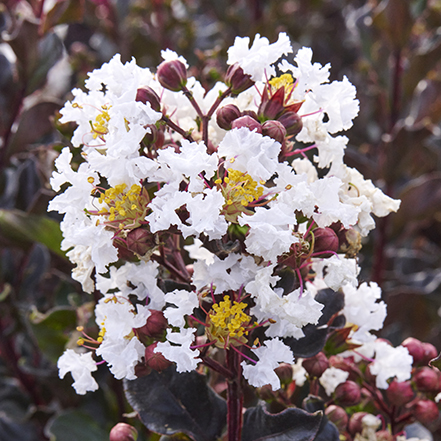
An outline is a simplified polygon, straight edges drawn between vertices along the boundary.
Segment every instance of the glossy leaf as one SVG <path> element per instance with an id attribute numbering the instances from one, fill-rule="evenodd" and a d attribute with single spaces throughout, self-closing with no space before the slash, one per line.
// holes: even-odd
<path id="1" fill-rule="evenodd" d="M 309 412 L 315 412 L 319 411 L 323 412 L 323 416 L 318 433 L 314 441 L 340 441 L 339 432 L 337 428 L 334 424 L 330 422 L 324 413 L 325 408 L 323 399 L 317 396 L 309 395 L 302 403 L 304 408 Z"/>
<path id="2" fill-rule="evenodd" d="M 51 361 L 56 362 L 63 352 L 68 339 L 68 333 L 75 329 L 77 321 L 77 317 L 75 308 L 65 307 L 56 307 L 45 314 L 41 314 L 35 309 L 31 312 L 30 319 L 33 332 L 37 340 L 39 346 L 42 351 Z"/>
<path id="3" fill-rule="evenodd" d="M 35 241 L 42 243 L 55 253 L 64 257 L 64 252 L 60 250 L 62 235 L 58 223 L 49 218 L 44 216 L 30 215 L 24 212 L 17 210 L 8 210 L 0 209 L 0 232 L 2 236 L 11 242 L 16 246 L 27 248 Z"/>
<path id="4" fill-rule="evenodd" d="M 125 381 L 125 390 L 128 401 L 138 413 L 140 418 L 149 430 L 165 435 L 171 435 L 182 432 L 186 434 L 196 441 L 211 441 L 220 436 L 226 424 L 226 402 L 209 387 L 204 376 L 195 372 L 183 373 L 177 373 L 174 366 L 170 367 L 162 372 L 152 371 L 149 375 L 130 381 Z"/>
<path id="5" fill-rule="evenodd" d="M 62 413 L 49 422 L 46 429 L 47 433 L 51 436 L 51 440 L 56 441 L 108 441 L 109 437 L 108 433 L 98 425 L 93 417 L 80 411 L 69 411 Z"/>
<path id="6" fill-rule="evenodd" d="M 297 408 L 289 408 L 277 414 L 271 414 L 267 412 L 263 406 L 248 408 L 244 415 L 242 435 L 242 441 L 257 441 L 261 440 L 272 441 L 313 441 L 319 430 L 322 417 L 322 412 L 311 414 Z"/>

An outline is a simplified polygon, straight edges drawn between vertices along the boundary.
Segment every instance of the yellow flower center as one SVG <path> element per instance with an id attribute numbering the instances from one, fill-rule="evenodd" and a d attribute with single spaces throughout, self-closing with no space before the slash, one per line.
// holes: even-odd
<path id="1" fill-rule="evenodd" d="M 108 112 L 109 108 L 104 104 L 101 108 L 101 112 L 96 118 L 94 122 L 90 122 L 92 128 L 93 138 L 95 139 L 99 138 L 103 139 L 104 135 L 108 134 L 108 124 L 110 120 L 110 117 Z"/>
<path id="2" fill-rule="evenodd" d="M 227 176 L 222 179 L 218 178 L 215 182 L 221 190 L 226 202 L 223 208 L 223 213 L 229 222 L 237 222 L 237 218 L 241 212 L 247 212 L 246 208 L 249 204 L 259 200 L 262 196 L 264 192 L 264 187 L 260 186 L 249 174 L 229 168 L 227 171 Z"/>
<path id="3" fill-rule="evenodd" d="M 110 188 L 101 193 L 98 199 L 98 204 L 106 204 L 107 206 L 96 212 L 91 212 L 91 214 L 101 215 L 108 217 L 107 225 L 120 230 L 127 229 L 131 230 L 140 227 L 144 220 L 147 213 L 147 207 L 149 200 L 147 191 L 139 185 L 134 184 L 127 190 L 127 185 L 124 183 Z"/>
<path id="4" fill-rule="evenodd" d="M 291 97 L 293 91 L 296 85 L 291 74 L 286 73 L 278 77 L 275 77 L 268 81 L 271 88 L 271 94 L 273 94 L 280 88 L 284 87 L 284 106 L 290 105 L 295 103 L 294 102 Z"/>
<path id="5" fill-rule="evenodd" d="M 247 342 L 246 336 L 248 332 L 247 328 L 251 320 L 250 316 L 242 311 L 248 306 L 244 302 L 238 303 L 237 301 L 231 302 L 230 298 L 227 294 L 220 303 L 214 305 L 207 318 L 209 323 L 207 331 L 211 340 L 216 340 L 218 341 L 214 344 L 222 349 L 229 345 L 240 346 Z"/>

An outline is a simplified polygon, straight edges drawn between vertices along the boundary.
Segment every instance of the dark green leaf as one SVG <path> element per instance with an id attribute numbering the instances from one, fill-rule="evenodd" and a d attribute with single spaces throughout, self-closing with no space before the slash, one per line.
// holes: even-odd
<path id="1" fill-rule="evenodd" d="M 297 408 L 289 408 L 278 414 L 269 414 L 262 405 L 257 407 L 249 408 L 245 413 L 244 418 L 242 436 L 242 441 L 257 441 L 261 440 L 272 441 L 313 441 L 319 430 L 323 414 L 319 412 L 312 414 Z"/>
<path id="2" fill-rule="evenodd" d="M 8 156 L 12 155 L 25 149 L 27 145 L 39 140 L 44 135 L 53 130 L 53 125 L 50 119 L 61 106 L 60 103 L 54 102 L 40 102 L 23 112 L 20 118 L 17 130 L 11 140 L 8 147 Z"/>
<path id="3" fill-rule="evenodd" d="M 324 413 L 325 408 L 323 399 L 314 395 L 310 395 L 304 399 L 302 404 L 305 410 L 311 413 L 319 411 L 323 412 L 323 417 L 321 422 L 319 431 L 314 441 L 339 441 L 339 432 L 337 428 L 334 424 L 330 422 Z"/>
<path id="4" fill-rule="evenodd" d="M 109 437 L 108 433 L 101 428 L 90 415 L 77 411 L 69 411 L 60 414 L 48 423 L 46 430 L 51 437 L 51 441 L 108 441 Z"/>
<path id="5" fill-rule="evenodd" d="M 129 402 L 138 413 L 142 421 L 149 430 L 165 435 L 171 435 L 182 432 L 188 435 L 196 441 L 211 441 L 220 436 L 226 424 L 226 402 L 215 393 L 207 384 L 205 377 L 195 372 L 177 374 L 174 365 L 160 373 L 153 371 L 148 375 L 132 381 L 125 381 L 125 391 Z"/>
<path id="6" fill-rule="evenodd" d="M 58 223 L 44 216 L 30 215 L 24 212 L 17 210 L 8 210 L 0 209 L 0 235 L 12 242 L 15 245 L 25 248 L 29 247 L 34 242 L 39 242 L 45 245 L 52 251 L 60 256 L 64 257 L 64 253 L 60 249 L 62 237 L 61 231 Z"/>
<path id="7" fill-rule="evenodd" d="M 62 354 L 68 339 L 68 333 L 75 329 L 77 321 L 76 309 L 72 307 L 56 307 L 45 314 L 41 314 L 35 308 L 30 315 L 31 326 L 40 348 L 47 357 L 55 363 Z"/>

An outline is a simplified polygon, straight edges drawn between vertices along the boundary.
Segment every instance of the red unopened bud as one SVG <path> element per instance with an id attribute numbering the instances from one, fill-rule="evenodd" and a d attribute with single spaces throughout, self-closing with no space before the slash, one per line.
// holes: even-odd
<path id="1" fill-rule="evenodd" d="M 428 364 L 430 361 L 438 356 L 438 352 L 434 345 L 433 345 L 429 343 L 423 343 L 424 354 L 423 357 L 423 364 Z"/>
<path id="2" fill-rule="evenodd" d="M 393 380 L 386 391 L 386 395 L 390 403 L 394 405 L 399 406 L 404 405 L 410 402 L 414 397 L 414 392 L 411 385 L 410 381 L 399 382 L 395 380 Z"/>
<path id="3" fill-rule="evenodd" d="M 303 360 L 302 365 L 309 375 L 313 377 L 320 378 L 323 373 L 329 366 L 329 362 L 326 356 L 323 352 L 319 352 L 318 354 L 313 357 L 308 358 Z"/>
<path id="4" fill-rule="evenodd" d="M 262 126 L 262 133 L 264 136 L 268 136 L 282 144 L 284 142 L 286 134 L 286 130 L 282 123 L 278 122 L 280 121 L 271 120 L 270 121 L 266 121 Z"/>
<path id="5" fill-rule="evenodd" d="M 180 91 L 186 85 L 187 81 L 187 71 L 185 66 L 180 60 L 174 59 L 176 60 L 171 60 L 162 62 L 158 67 L 157 74 L 157 78 L 161 85 L 165 88 L 172 91 Z"/>
<path id="6" fill-rule="evenodd" d="M 152 88 L 146 86 L 137 89 L 137 93 L 136 96 L 135 101 L 141 102 L 145 104 L 150 103 L 152 109 L 158 112 L 161 110 L 160 98 L 157 94 Z"/>
<path id="7" fill-rule="evenodd" d="M 110 432 L 109 437 L 109 441 L 136 441 L 138 437 L 138 431 L 132 426 L 128 424 L 124 423 L 119 423 L 113 427 Z"/>
<path id="8" fill-rule="evenodd" d="M 139 256 L 143 256 L 149 252 L 153 251 L 156 246 L 156 236 L 152 233 L 145 229 L 140 227 L 128 232 L 126 240 L 127 248 L 131 251 L 139 255 Z"/>
<path id="9" fill-rule="evenodd" d="M 267 91 L 264 91 L 262 97 L 262 101 L 259 107 L 258 112 L 259 116 L 260 116 L 267 120 L 274 120 L 285 110 L 284 103 L 285 96 L 284 87 L 281 87 L 270 97 Z"/>
<path id="10" fill-rule="evenodd" d="M 217 111 L 216 118 L 217 123 L 222 129 L 227 130 L 231 130 L 232 126 L 231 125 L 233 121 L 241 116 L 241 111 L 236 105 L 232 104 L 228 104 Z"/>
<path id="11" fill-rule="evenodd" d="M 276 375 L 278 376 L 282 384 L 287 384 L 291 382 L 293 378 L 293 369 L 291 365 L 289 364 L 283 363 L 278 366 L 275 370 Z"/>
<path id="12" fill-rule="evenodd" d="M 417 371 L 413 378 L 418 389 L 419 390 L 425 392 L 434 391 L 438 391 L 439 387 L 439 374 L 440 373 L 429 367 L 423 367 Z"/>
<path id="13" fill-rule="evenodd" d="M 362 419 L 369 413 L 365 412 L 357 412 L 352 415 L 349 421 L 348 425 L 348 429 L 349 433 L 353 436 L 358 433 L 361 433 L 363 428 L 362 421 Z"/>
<path id="14" fill-rule="evenodd" d="M 278 118 L 278 122 L 279 121 L 283 124 L 286 129 L 287 133 L 288 136 L 292 136 L 298 134 L 301 130 L 303 126 L 303 124 L 300 116 L 295 112 L 290 111 L 292 112 L 287 112 Z"/>
<path id="15" fill-rule="evenodd" d="M 274 393 L 272 389 L 271 385 L 267 384 L 269 385 L 265 385 L 259 389 L 259 395 L 262 400 L 266 401 L 270 401 L 274 399 Z"/>
<path id="16" fill-rule="evenodd" d="M 359 403 L 361 399 L 361 390 L 358 384 L 352 381 L 346 381 L 338 385 L 335 390 L 335 402 L 343 406 L 351 406 L 355 405 Z"/>
<path id="17" fill-rule="evenodd" d="M 246 90 L 254 85 L 256 83 L 251 79 L 250 75 L 245 74 L 242 68 L 237 64 L 239 63 L 235 63 L 229 67 L 226 73 L 225 79 L 225 83 L 231 90 L 232 94 L 238 94 Z"/>
<path id="18" fill-rule="evenodd" d="M 396 438 L 387 430 L 380 430 L 375 433 L 376 439 L 378 441 L 395 441 Z"/>
<path id="19" fill-rule="evenodd" d="M 345 432 L 347 427 L 348 421 L 348 416 L 346 411 L 342 407 L 335 405 L 330 405 L 325 409 L 325 414 L 330 421 L 338 428 L 339 432 Z"/>
<path id="20" fill-rule="evenodd" d="M 153 344 L 148 346 L 145 350 L 145 364 L 149 367 L 157 371 L 161 371 L 164 370 L 172 364 L 169 360 L 168 360 L 159 352 L 153 352 L 157 345 L 157 341 Z"/>
<path id="21" fill-rule="evenodd" d="M 426 399 L 422 399 L 417 402 L 413 408 L 413 414 L 416 419 L 423 424 L 427 424 L 432 422 L 436 420 L 439 415 L 439 411 L 437 406 L 435 402 Z"/>
<path id="22" fill-rule="evenodd" d="M 404 347 L 406 347 L 409 353 L 413 358 L 413 363 L 414 365 L 419 364 L 423 361 L 424 357 L 425 349 L 424 351 L 423 343 L 419 340 L 415 338 L 411 337 L 409 337 L 403 341 L 401 345 Z"/>
<path id="23" fill-rule="evenodd" d="M 330 228 L 326 227 L 327 228 L 315 228 L 312 232 L 314 235 L 314 253 L 328 251 L 337 252 L 339 248 L 339 242 L 338 237 L 334 231 Z M 322 257 L 330 257 L 333 253 L 324 253 L 319 256 Z"/>
<path id="24" fill-rule="evenodd" d="M 168 323 L 162 311 L 154 310 L 150 310 L 151 313 L 147 320 L 146 324 L 142 327 L 136 329 L 138 336 L 145 336 L 150 338 L 161 339 L 164 335 L 164 333 L 168 325 Z"/>
<path id="25" fill-rule="evenodd" d="M 260 123 L 250 116 L 246 115 L 234 120 L 232 123 L 232 129 L 237 128 L 246 127 L 250 130 L 252 131 L 254 130 L 258 133 L 262 133 L 262 128 Z"/>

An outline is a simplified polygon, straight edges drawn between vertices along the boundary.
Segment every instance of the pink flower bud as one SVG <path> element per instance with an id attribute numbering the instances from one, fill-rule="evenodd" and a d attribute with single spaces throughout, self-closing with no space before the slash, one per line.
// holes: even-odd
<path id="1" fill-rule="evenodd" d="M 433 345 L 429 343 L 422 343 L 424 351 L 423 360 L 423 364 L 428 364 L 430 361 L 438 356 L 438 352 L 434 345 Z"/>
<path id="2" fill-rule="evenodd" d="M 232 129 L 236 128 L 247 127 L 250 131 L 256 130 L 257 133 L 262 133 L 262 128 L 260 123 L 250 116 L 246 115 L 234 120 L 232 123 Z"/>
<path id="3" fill-rule="evenodd" d="M 147 102 L 150 103 L 152 109 L 158 112 L 161 110 L 160 98 L 157 94 L 152 88 L 146 86 L 137 89 L 137 92 L 135 100 L 136 101 L 146 104 Z"/>
<path id="4" fill-rule="evenodd" d="M 314 235 L 314 252 L 318 252 L 329 251 L 337 252 L 339 248 L 339 242 L 338 237 L 334 231 L 330 228 L 326 227 L 327 228 L 315 228 L 312 232 Z M 333 253 L 324 253 L 319 256 L 322 257 L 330 257 Z"/>
<path id="5" fill-rule="evenodd" d="M 402 342 L 402 346 L 407 348 L 407 349 L 409 353 L 413 358 L 413 363 L 414 365 L 419 364 L 423 361 L 424 357 L 425 349 L 424 351 L 423 343 L 419 340 L 415 338 L 411 337 L 409 337 Z"/>
<path id="6" fill-rule="evenodd" d="M 396 438 L 387 430 L 380 430 L 375 433 L 376 439 L 378 441 L 395 441 Z"/>
<path id="7" fill-rule="evenodd" d="M 148 318 L 146 324 L 142 327 L 136 329 L 138 337 L 143 336 L 151 338 L 160 339 L 164 336 L 164 333 L 168 325 L 168 323 L 162 311 L 154 310 L 150 310 L 151 314 Z"/>
<path id="8" fill-rule="evenodd" d="M 423 424 L 427 424 L 432 422 L 436 420 L 439 415 L 439 411 L 437 406 L 435 402 L 426 399 L 422 399 L 417 402 L 413 408 L 413 414 L 416 419 Z"/>
<path id="9" fill-rule="evenodd" d="M 264 136 L 268 136 L 282 144 L 284 142 L 286 134 L 286 130 L 282 123 L 278 121 L 272 120 L 270 120 L 265 122 L 262 126 L 262 133 Z"/>
<path id="10" fill-rule="evenodd" d="M 109 436 L 109 441 L 136 441 L 138 437 L 138 431 L 132 426 L 128 424 L 122 422 L 115 425 L 111 430 Z"/>
<path id="11" fill-rule="evenodd" d="M 231 125 L 233 121 L 241 116 L 241 112 L 237 106 L 233 104 L 229 104 L 217 110 L 216 119 L 217 123 L 222 129 L 227 130 L 231 130 L 232 126 Z"/>
<path id="12" fill-rule="evenodd" d="M 278 121 L 282 123 L 286 129 L 287 133 L 288 136 L 292 136 L 298 134 L 301 130 L 303 126 L 303 124 L 300 116 L 295 112 L 287 112 L 278 118 Z"/>
<path id="13" fill-rule="evenodd" d="M 311 357 L 303 360 L 302 365 L 309 375 L 313 377 L 320 378 L 323 373 L 329 366 L 329 362 L 326 356 L 323 352 L 320 352 L 313 357 Z"/>
<path id="14" fill-rule="evenodd" d="M 418 389 L 419 390 L 425 392 L 434 391 L 438 391 L 439 387 L 439 373 L 432 368 L 428 367 L 423 367 L 417 371 L 413 378 Z"/>
<path id="15" fill-rule="evenodd" d="M 347 427 L 348 421 L 348 416 L 346 411 L 342 407 L 335 405 L 330 405 L 325 409 L 325 414 L 330 421 L 338 428 L 339 432 L 345 432 Z"/>
<path id="16" fill-rule="evenodd" d="M 245 74 L 242 68 L 237 64 L 239 63 L 235 63 L 229 67 L 226 73 L 225 79 L 225 83 L 231 90 L 232 94 L 238 94 L 246 90 L 251 87 L 256 83 L 251 79 L 250 75 Z"/>
<path id="17" fill-rule="evenodd" d="M 141 227 L 140 227 L 129 232 L 126 239 L 127 247 L 129 250 L 139 255 L 140 256 L 144 256 L 147 252 L 152 251 L 156 246 L 155 236 L 156 235 Z"/>
<path id="18" fill-rule="evenodd" d="M 293 378 L 293 369 L 291 365 L 289 364 L 283 363 L 278 366 L 275 370 L 276 375 L 278 376 L 280 380 L 283 384 L 287 384 L 291 382 Z"/>
<path id="19" fill-rule="evenodd" d="M 363 427 L 362 422 L 363 417 L 364 417 L 369 414 L 366 412 L 357 412 L 352 415 L 349 421 L 348 425 L 348 429 L 349 433 L 353 436 L 358 433 L 361 433 Z"/>
<path id="20" fill-rule="evenodd" d="M 164 370 L 172 364 L 169 360 L 168 360 L 159 352 L 153 352 L 157 345 L 157 341 L 153 344 L 148 346 L 145 350 L 145 364 L 149 367 L 157 371 L 161 371 Z"/>
<path id="21" fill-rule="evenodd" d="M 187 71 L 185 66 L 180 60 L 174 59 L 176 60 L 171 60 L 162 62 L 158 67 L 157 74 L 157 78 L 161 85 L 165 88 L 172 91 L 180 91 L 186 85 L 187 81 Z"/>
<path id="22" fill-rule="evenodd" d="M 359 403 L 361 399 L 361 390 L 358 384 L 352 381 L 346 381 L 343 383 L 339 384 L 336 388 L 334 393 L 335 397 L 335 402 L 343 406 L 351 406 L 355 405 Z"/>
<path id="23" fill-rule="evenodd" d="M 395 380 L 393 380 L 386 391 L 386 395 L 390 403 L 397 406 L 401 406 L 406 404 L 410 402 L 414 397 L 414 392 L 411 385 L 410 381 L 399 382 Z"/>

